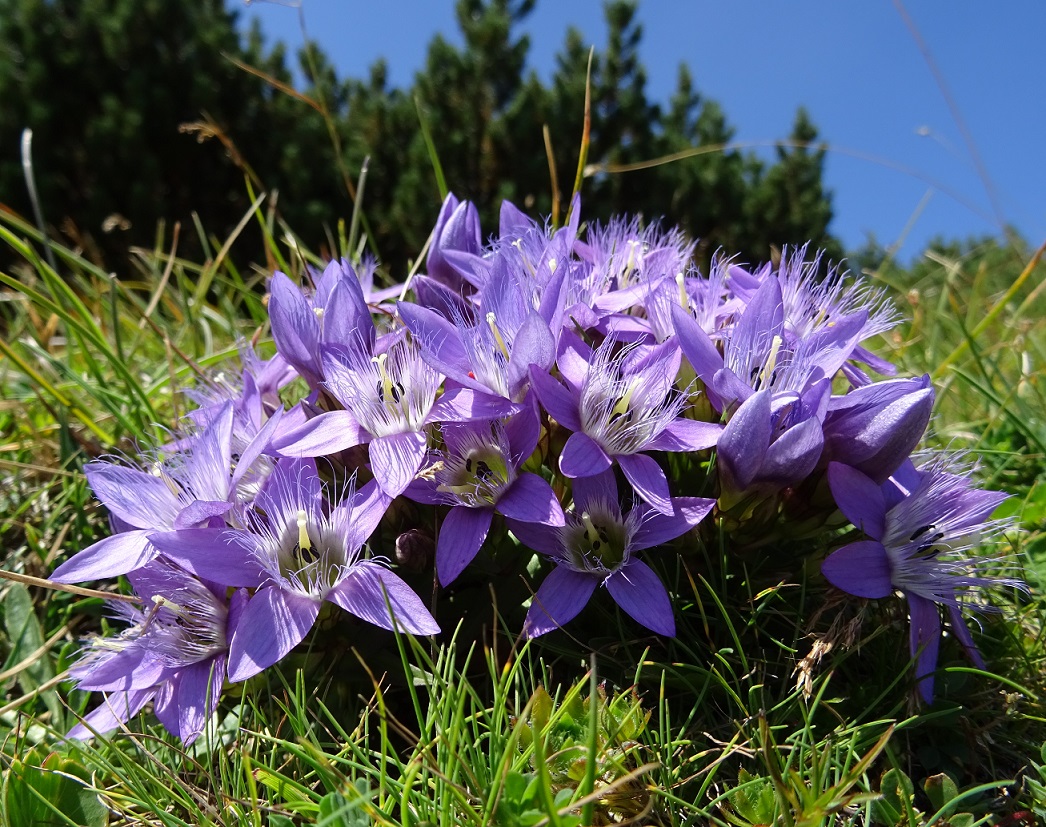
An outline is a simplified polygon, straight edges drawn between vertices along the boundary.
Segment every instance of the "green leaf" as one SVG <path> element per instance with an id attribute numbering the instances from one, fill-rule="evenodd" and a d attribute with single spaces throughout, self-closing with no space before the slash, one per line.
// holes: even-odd
<path id="1" fill-rule="evenodd" d="M 753 824 L 772 824 L 776 817 L 777 804 L 772 780 L 753 776 L 742 768 L 739 773 L 740 784 L 728 794 L 729 804 L 740 817 Z"/>
<path id="2" fill-rule="evenodd" d="M 932 805 L 934 810 L 940 810 L 949 802 L 958 796 L 958 789 L 953 779 L 945 773 L 931 776 L 925 780 L 923 787 Z"/>
<path id="3" fill-rule="evenodd" d="M 331 792 L 324 796 L 319 803 L 317 827 L 368 827 L 372 822 L 363 807 L 363 799 L 358 799 L 351 801 L 347 800 L 345 796 L 338 792 Z"/>
<path id="4" fill-rule="evenodd" d="M 55 825 L 73 825 L 77 827 L 104 827 L 108 822 L 108 811 L 101 802 L 96 792 L 87 786 L 88 770 L 74 760 L 52 753 L 36 766 L 37 757 L 28 757 L 24 761 L 15 759 L 10 768 L 4 775 L 3 788 L 3 805 L 4 823 L 24 827 L 51 827 Z"/>
<path id="5" fill-rule="evenodd" d="M 44 642 L 44 634 L 37 618 L 29 591 L 22 583 L 8 583 L 3 605 L 5 630 L 11 643 L 11 650 L 4 668 L 9 668 L 31 657 L 41 649 Z M 45 652 L 36 656 L 34 661 L 19 672 L 17 678 L 19 685 L 27 694 L 54 677 L 55 673 L 49 654 Z M 42 696 L 56 726 L 61 726 L 63 711 L 56 693 L 51 690 Z"/>

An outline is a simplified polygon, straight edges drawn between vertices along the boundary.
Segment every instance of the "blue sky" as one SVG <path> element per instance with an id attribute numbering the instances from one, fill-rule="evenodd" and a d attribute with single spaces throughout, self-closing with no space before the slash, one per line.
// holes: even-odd
<path id="1" fill-rule="evenodd" d="M 721 103 L 739 142 L 764 142 L 788 136 L 797 106 L 805 105 L 830 148 L 825 181 L 834 194 L 835 217 L 832 228 L 848 247 L 858 246 L 871 233 L 883 244 L 902 242 L 900 257 L 909 260 L 934 236 L 959 237 L 997 233 L 1008 222 L 1035 246 L 1046 239 L 1046 51 L 1042 46 L 1046 9 L 1044 0 L 1010 0 L 1004 3 L 957 3 L 952 0 L 909 0 L 904 8 L 888 0 L 718 0 L 641 0 L 638 13 L 645 32 L 640 53 L 648 74 L 648 97 L 665 103 L 674 90 L 679 63 L 687 63 L 700 93 Z M 409 86 L 434 33 L 460 44 L 452 0 L 300 0 L 300 9 L 272 0 L 228 0 L 240 10 L 243 25 L 257 18 L 270 41 L 278 39 L 294 47 L 302 42 L 301 19 L 343 76 L 363 77 L 376 58 L 387 59 L 392 85 Z M 603 47 L 607 33 L 600 0 L 541 0 L 522 28 L 531 36 L 530 68 L 547 80 L 569 25 L 578 28 L 587 41 Z M 905 23 L 907 14 L 919 36 Z"/>

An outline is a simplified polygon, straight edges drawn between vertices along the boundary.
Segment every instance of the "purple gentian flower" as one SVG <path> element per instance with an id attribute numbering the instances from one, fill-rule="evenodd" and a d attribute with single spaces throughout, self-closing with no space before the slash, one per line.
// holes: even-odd
<path id="1" fill-rule="evenodd" d="M 574 432 L 568 439 L 559 458 L 559 469 L 566 477 L 579 478 L 603 473 L 616 461 L 641 498 L 666 514 L 673 513 L 665 471 L 645 451 L 698 451 L 714 446 L 722 429 L 717 425 L 680 417 L 687 400 L 673 388 L 681 357 L 674 343 L 647 348 L 632 345 L 623 347 L 611 337 L 593 351 L 574 335 L 564 334 L 557 363 L 566 386 L 538 368 L 531 368 L 531 380 L 541 404 L 556 421 Z"/>
<path id="2" fill-rule="evenodd" d="M 313 388 L 318 387 L 324 377 L 321 355 L 324 347 L 364 342 L 368 349 L 373 347 L 376 332 L 361 284 L 350 264 L 344 260 L 330 262 L 316 283 L 314 293 L 309 297 L 284 274 L 276 271 L 270 285 L 269 310 L 272 334 L 279 352 Z"/>
<path id="3" fill-rule="evenodd" d="M 273 440 L 273 447 L 284 456 L 313 457 L 332 454 L 361 444 L 368 444 L 372 473 L 388 497 L 398 496 L 408 486 L 422 466 L 428 445 L 428 427 L 435 422 L 492 419 L 512 413 L 516 407 L 506 400 L 464 388 L 448 388 L 437 402 L 442 377 L 421 359 L 418 349 L 411 341 L 400 338 L 384 352 L 375 354 L 364 348 L 338 348 L 324 357 L 327 390 L 346 408 L 321 414 L 301 424 L 278 433 Z"/>
<path id="4" fill-rule="evenodd" d="M 241 482 L 251 479 L 257 472 L 256 465 L 280 419 L 278 411 L 233 460 L 233 404 L 227 401 L 202 433 L 193 439 L 183 441 L 190 449 L 153 463 L 149 470 L 108 462 L 90 462 L 84 468 L 93 493 L 108 509 L 121 531 L 84 549 L 58 567 L 50 577 L 57 582 L 70 583 L 114 577 L 137 569 L 156 557 L 157 551 L 148 541 L 149 535 L 158 530 L 174 530 L 204 525 L 223 525 L 239 499 Z"/>
<path id="5" fill-rule="evenodd" d="M 636 621 L 659 634 L 675 636 L 675 625 L 670 598 L 663 584 L 653 570 L 635 556 L 636 552 L 654 547 L 679 537 L 702 520 L 716 503 L 710 499 L 682 497 L 671 498 L 672 513 L 666 515 L 644 503 L 639 503 L 625 515 L 619 506 L 617 485 L 612 470 L 598 475 L 576 479 L 573 485 L 574 507 L 567 515 L 566 526 L 558 527 L 508 520 L 509 528 L 524 544 L 552 558 L 558 565 L 546 578 L 535 594 L 524 624 L 524 633 L 531 639 L 566 624 L 582 610 L 598 586 L 605 585 L 617 604 Z"/>
<path id="6" fill-rule="evenodd" d="M 399 628 L 415 634 L 435 634 L 440 630 L 419 597 L 401 579 L 376 560 L 363 559 L 362 549 L 384 514 L 391 499 L 372 481 L 357 491 L 349 485 L 340 502 L 329 508 L 313 460 L 278 459 L 275 469 L 245 520 L 245 530 L 198 529 L 155 534 L 150 539 L 169 557 L 203 577 L 225 585 L 257 588 L 230 643 L 229 676 L 232 681 L 246 680 L 282 658 L 302 640 L 314 624 L 323 601 L 330 601 L 348 612 L 382 628 Z"/>
<path id="7" fill-rule="evenodd" d="M 933 698 L 933 678 L 942 626 L 938 606 L 947 607 L 952 629 L 976 666 L 985 668 L 962 616 L 962 596 L 972 590 L 996 585 L 1023 586 L 1019 580 L 990 577 L 980 572 L 991 560 L 969 556 L 968 552 L 1000 532 L 1005 524 L 991 521 L 990 516 L 1007 494 L 974 489 L 969 478 L 935 467 L 912 474 L 893 476 L 882 487 L 860 472 L 836 462 L 828 467 L 828 480 L 834 499 L 845 516 L 871 539 L 851 543 L 833 552 L 822 564 L 822 572 L 832 585 L 858 597 L 881 599 L 900 589 L 908 601 L 910 620 L 910 651 L 916 662 L 916 678 L 920 695 L 929 704 Z"/>
<path id="8" fill-rule="evenodd" d="M 537 445 L 540 428 L 534 405 L 529 404 L 504 427 L 496 421 L 445 425 L 442 430 L 445 447 L 432 481 L 418 481 L 407 490 L 408 496 L 424 502 L 449 504 L 451 508 L 441 525 L 436 550 L 436 568 L 440 583 L 445 586 L 452 582 L 475 557 L 487 535 L 495 512 L 522 522 L 532 522 L 552 526 L 565 525 L 562 508 L 551 486 L 538 475 L 520 470 Z"/>
<path id="9" fill-rule="evenodd" d="M 198 738 L 215 709 L 226 677 L 229 640 L 238 624 L 247 600 L 246 590 L 237 590 L 227 599 L 225 586 L 210 585 L 163 560 L 157 560 L 127 575 L 136 593 L 144 599 L 145 611 L 122 601 L 113 605 L 118 616 L 134 624 L 119 635 L 91 640 L 81 660 L 69 670 L 81 690 L 106 692 L 105 701 L 68 733 L 71 738 L 88 738 L 95 732 L 106 732 L 129 720 L 147 701 L 154 701 L 154 712 L 164 726 L 188 745 Z"/>

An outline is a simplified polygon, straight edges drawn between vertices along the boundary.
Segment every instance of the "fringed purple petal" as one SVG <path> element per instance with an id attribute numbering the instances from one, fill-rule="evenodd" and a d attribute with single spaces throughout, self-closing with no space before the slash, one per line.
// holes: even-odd
<path id="1" fill-rule="evenodd" d="M 832 585 L 848 593 L 862 598 L 877 599 L 889 596 L 892 592 L 890 563 L 885 549 L 881 543 L 871 540 L 852 543 L 832 552 L 823 562 L 821 566 L 822 573 Z"/>
<path id="2" fill-rule="evenodd" d="M 440 584 L 446 586 L 453 582 L 464 569 L 475 557 L 482 545 L 489 530 L 494 512 L 493 508 L 471 508 L 463 506 L 452 507 L 441 525 L 436 551 L 436 567 Z"/>
<path id="3" fill-rule="evenodd" d="M 228 666 L 230 682 L 239 682 L 254 676 L 280 660 L 302 641 L 314 624 L 321 604 L 314 599 L 295 595 L 272 586 L 262 588 L 251 598 L 231 639 Z"/>
<path id="4" fill-rule="evenodd" d="M 671 637 L 675 637 L 675 623 L 670 598 L 660 578 L 644 562 L 633 559 L 605 580 L 608 591 L 621 608 L 637 622 L 659 634 Z"/>
<path id="5" fill-rule="evenodd" d="M 392 499 L 387 493 L 382 490 L 375 480 L 371 480 L 354 493 L 353 497 L 342 501 L 332 511 L 331 519 L 334 523 L 342 513 L 349 529 L 344 541 L 349 550 L 362 547 L 374 532 L 387 511 Z"/>
<path id="6" fill-rule="evenodd" d="M 345 578 L 327 595 L 327 599 L 354 615 L 384 629 L 398 629 L 416 635 L 430 635 L 439 633 L 439 627 L 422 601 L 405 582 L 392 572 L 376 564 L 364 562 L 352 567 Z"/>
<path id="7" fill-rule="evenodd" d="M 574 618 L 586 605 L 599 582 L 598 578 L 592 575 L 580 573 L 561 565 L 548 574 L 533 598 L 524 623 L 524 635 L 529 638 L 537 637 L 564 625 Z"/>

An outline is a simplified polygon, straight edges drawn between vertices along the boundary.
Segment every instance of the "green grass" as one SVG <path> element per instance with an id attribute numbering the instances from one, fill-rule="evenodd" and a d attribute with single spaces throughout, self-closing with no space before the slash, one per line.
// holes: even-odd
<path id="1" fill-rule="evenodd" d="M 727 530 L 660 563 L 666 581 L 678 583 L 676 640 L 640 635 L 603 594 L 566 630 L 523 646 L 503 591 L 480 586 L 459 594 L 470 601 L 469 622 L 434 643 L 378 633 L 347 621 L 326 620 L 294 656 L 249 682 L 228 687 L 214 729 L 188 751 L 142 715 L 122 731 L 75 746 L 59 739 L 93 701 L 61 679 L 83 634 L 106 627 L 101 598 L 10 582 L 3 586 L 0 682 L 7 696 L 0 719 L 7 822 L 52 794 L 45 785 L 64 778 L 61 794 L 74 796 L 86 782 L 119 822 L 176 825 L 399 824 L 428 825 L 729 824 L 990 824 L 1022 807 L 1046 816 L 1046 798 L 1036 770 L 1046 738 L 1046 651 L 1042 638 L 1046 576 L 1046 430 L 1042 412 L 1044 337 L 1040 266 L 1022 289 L 1009 291 L 1027 261 L 974 249 L 952 258 L 939 255 L 914 272 L 888 270 L 876 275 L 912 320 L 884 341 L 882 352 L 909 374 L 939 371 L 935 443 L 968 450 L 980 459 L 983 483 L 1014 494 L 1007 507 L 1022 527 L 1010 539 L 1034 591 L 995 595 L 1000 612 L 982 615 L 976 639 L 995 674 L 977 673 L 950 638 L 941 647 L 941 701 L 929 710 L 912 707 L 904 609 L 896 604 L 830 603 L 813 563 L 825 540 L 781 539 L 770 556 L 732 552 Z M 47 266 L 36 231 L 8 216 L 0 216 L 0 239 L 24 261 L 14 272 L 1 273 L 0 532 L 7 571 L 42 579 L 62 557 L 104 535 L 105 517 L 79 473 L 84 460 L 153 444 L 187 407 L 179 392 L 236 353 L 239 338 L 267 341 L 262 286 L 271 266 L 300 272 L 303 252 L 275 241 L 279 229 L 260 203 L 246 219 L 260 222 L 268 240 L 264 265 L 241 272 L 229 255 L 237 239 L 201 239 L 209 253 L 203 264 L 180 260 L 167 238 L 137 255 L 134 271 L 117 280 L 69 250 L 57 249 L 58 272 Z"/>

